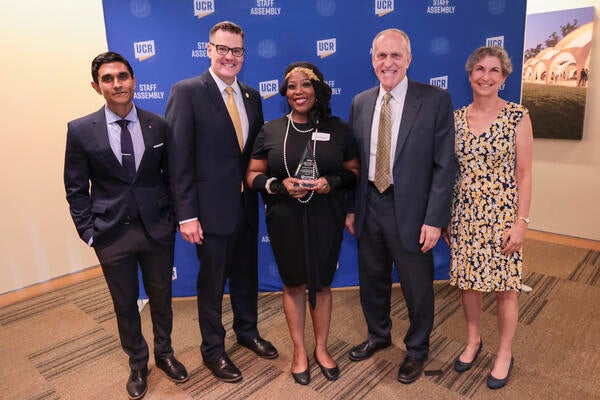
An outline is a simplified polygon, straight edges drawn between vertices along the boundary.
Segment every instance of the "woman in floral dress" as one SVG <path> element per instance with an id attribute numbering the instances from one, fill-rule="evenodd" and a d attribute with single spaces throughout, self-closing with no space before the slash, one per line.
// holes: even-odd
<path id="1" fill-rule="evenodd" d="M 482 308 L 482 296 L 484 292 L 495 292 L 499 335 L 499 346 L 496 359 L 487 380 L 487 386 L 495 390 L 507 384 L 513 365 L 512 342 L 518 319 L 518 294 L 522 286 L 522 247 L 528 223 L 531 194 L 533 136 L 528 110 L 521 105 L 503 100 L 497 94 L 512 70 L 510 59 L 504 49 L 497 47 L 481 47 L 471 54 L 465 65 L 473 93 L 473 102 L 455 112 L 456 141 L 455 148 L 458 166 L 458 171 L 453 200 L 451 223 L 444 236 L 451 248 L 451 266 L 450 283 L 460 289 L 468 336 L 467 346 L 455 361 L 454 367 L 457 372 L 464 372 L 472 366 L 483 345 L 480 327 Z"/>

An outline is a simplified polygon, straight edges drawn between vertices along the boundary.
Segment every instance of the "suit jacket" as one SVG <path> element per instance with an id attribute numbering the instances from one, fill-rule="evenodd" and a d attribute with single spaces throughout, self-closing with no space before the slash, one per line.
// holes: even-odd
<path id="1" fill-rule="evenodd" d="M 168 181 L 166 140 L 168 127 L 163 118 L 152 113 L 136 107 L 144 141 L 145 149 L 136 176 L 133 181 L 128 180 L 122 166 L 112 150 L 109 142 L 104 106 L 96 112 L 68 123 L 64 170 L 64 182 L 71 215 L 81 239 L 87 243 L 93 236 L 93 247 L 103 247 L 117 240 L 127 229 L 125 223 L 128 199 L 131 193 L 138 207 L 140 218 L 147 232 L 153 239 L 162 243 L 166 243 L 173 238 L 175 223 L 170 198 Z"/>
<path id="2" fill-rule="evenodd" d="M 255 191 L 245 189 L 240 203 L 240 189 L 250 158 L 256 135 L 264 123 L 260 96 L 258 92 L 238 80 L 244 102 L 249 124 L 249 132 L 243 151 L 240 150 L 234 127 L 221 94 L 215 81 L 208 70 L 201 75 L 184 80 L 173 85 L 166 107 L 166 119 L 172 129 L 169 146 L 170 169 L 177 219 L 181 221 L 197 217 L 205 233 L 227 235 L 232 233 L 245 213 L 251 226 L 258 228 L 258 199 Z"/>
<path id="3" fill-rule="evenodd" d="M 438 227 L 446 226 L 449 218 L 450 200 L 455 174 L 454 135 L 453 108 L 449 93 L 439 88 L 413 81 L 409 79 L 407 92 L 395 151 L 392 171 L 394 183 L 393 189 L 395 213 L 395 221 L 403 246 L 410 251 L 416 251 L 420 248 L 419 241 L 421 226 L 425 224 Z M 368 185 L 368 176 L 371 130 L 379 85 L 355 96 L 351 106 L 349 121 L 359 146 L 361 158 L 361 180 L 356 191 L 355 204 L 355 233 L 359 239 L 365 220 Z"/>

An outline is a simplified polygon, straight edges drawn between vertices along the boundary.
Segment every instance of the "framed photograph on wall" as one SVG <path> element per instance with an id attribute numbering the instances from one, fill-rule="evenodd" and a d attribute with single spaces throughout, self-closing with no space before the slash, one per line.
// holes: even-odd
<path id="1" fill-rule="evenodd" d="M 543 138 L 581 140 L 582 136 L 588 80 L 590 75 L 590 55 L 594 18 L 594 7 L 573 9 L 526 15 L 525 42 L 522 87 L 522 104 L 529 109 L 534 131 L 534 137 Z"/>

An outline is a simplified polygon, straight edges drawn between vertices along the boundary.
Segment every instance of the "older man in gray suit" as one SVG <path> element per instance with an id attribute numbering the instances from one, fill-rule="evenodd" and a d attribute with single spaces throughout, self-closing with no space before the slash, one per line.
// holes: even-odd
<path id="1" fill-rule="evenodd" d="M 348 214 L 346 224 L 351 233 L 355 233 L 358 240 L 360 292 L 361 304 L 368 328 L 367 340 L 351 349 L 348 355 L 352 361 L 359 361 L 369 358 L 377 351 L 391 345 L 390 299 L 391 295 L 391 267 L 395 264 L 406 301 L 410 322 L 409 328 L 404 338 L 407 354 L 400 366 L 397 378 L 401 383 L 411 383 L 421 376 L 429 349 L 429 338 L 433 324 L 434 308 L 432 251 L 449 217 L 450 198 L 455 175 L 453 109 L 450 97 L 446 91 L 407 79 L 406 73 L 411 61 L 410 40 L 404 32 L 397 29 L 389 29 L 378 33 L 373 42 L 372 64 L 381 85 L 358 94 L 353 100 L 349 120 L 361 151 L 361 181 L 356 192 L 355 213 Z"/>

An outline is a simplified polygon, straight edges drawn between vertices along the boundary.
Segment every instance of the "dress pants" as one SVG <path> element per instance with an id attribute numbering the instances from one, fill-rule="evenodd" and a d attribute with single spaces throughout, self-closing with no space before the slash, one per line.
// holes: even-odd
<path id="1" fill-rule="evenodd" d="M 241 215 L 235 231 L 230 235 L 217 235 L 205 234 L 203 243 L 197 246 L 197 253 L 200 263 L 200 267 L 197 283 L 197 297 L 199 324 L 202 337 L 201 352 L 204 360 L 208 362 L 214 362 L 225 353 L 224 341 L 225 337 L 225 328 L 222 321 L 222 301 L 226 282 L 229 278 L 230 297 L 233 313 L 233 328 L 238 338 L 242 337 L 248 339 L 259 336 L 257 328 L 257 307 L 258 285 L 257 254 L 257 230 L 248 224 L 245 215 Z"/>
<path id="2" fill-rule="evenodd" d="M 367 323 L 369 339 L 375 343 L 391 342 L 391 332 L 390 306 L 392 281 L 391 274 L 392 263 L 396 265 L 401 286 L 404 294 L 410 322 L 404 341 L 408 356 L 418 359 L 427 358 L 429 349 L 429 337 L 433 327 L 434 307 L 433 280 L 433 258 L 431 250 L 424 255 L 421 251 L 409 252 L 402 246 L 396 223 L 393 190 L 389 189 L 381 195 L 374 187 L 369 186 L 365 226 L 358 240 L 360 298 L 363 311 Z"/>
<path id="3" fill-rule="evenodd" d="M 138 263 L 141 270 L 145 290 L 148 294 L 154 339 L 154 353 L 156 357 L 167 357 L 173 354 L 171 342 L 172 322 L 173 317 L 171 305 L 172 287 L 172 271 L 174 248 L 174 238 L 167 244 L 158 243 L 147 235 L 141 222 L 137 221 L 125 226 L 125 233 L 119 240 L 105 247 L 95 249 L 113 301 L 121 344 L 123 349 L 129 357 L 129 363 L 132 370 L 146 367 L 149 357 L 148 345 L 142 334 L 141 321 L 137 301 L 139 296 L 138 281 Z"/>

